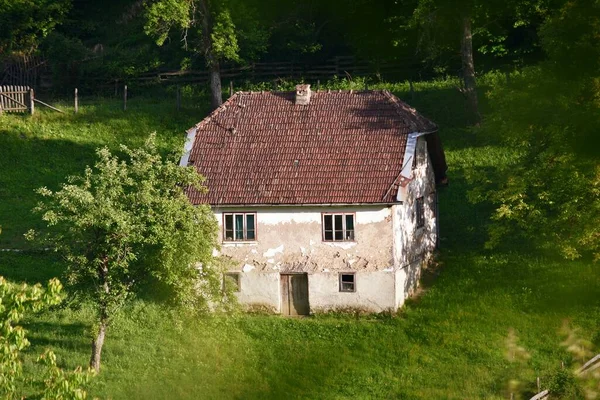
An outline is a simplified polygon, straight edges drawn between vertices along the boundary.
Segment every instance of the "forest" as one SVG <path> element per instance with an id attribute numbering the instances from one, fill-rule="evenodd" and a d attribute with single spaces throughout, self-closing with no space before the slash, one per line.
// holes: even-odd
<path id="1" fill-rule="evenodd" d="M 60 399 L 105 398 L 461 398 L 526 399 L 545 389 L 556 399 L 594 399 L 600 394 L 600 372 L 580 375 L 583 364 L 600 352 L 600 61 L 600 0 L 103 0 L 0 0 L 0 85 L 26 85 L 64 113 L 37 106 L 35 115 L 0 114 L 0 397 Z M 152 196 L 202 182 L 168 162 L 181 153 L 185 131 L 222 104 L 233 91 L 292 90 L 299 82 L 323 89 L 345 90 L 386 89 L 438 124 L 448 163 L 449 185 L 440 191 L 440 248 L 433 266 L 423 274 L 422 293 L 394 314 L 368 315 L 334 313 L 292 320 L 259 313 L 249 315 L 229 306 L 217 313 L 206 313 L 206 303 L 192 297 L 193 279 L 174 265 L 188 262 L 171 231 L 207 245 L 184 251 L 198 260 L 209 260 L 214 233 L 207 209 Z M 115 236 L 127 246 L 113 246 L 78 228 L 92 220 L 123 229 Z M 132 276 L 131 283 L 114 278 L 110 291 L 93 279 L 103 261 L 114 255 L 119 261 L 116 276 Z M 99 208 L 81 206 L 93 184 L 106 188 L 105 201 Z M 143 195 L 143 205 L 121 214 L 135 200 L 119 194 L 125 181 Z M 62 229 L 50 245 L 35 235 L 54 224 Z M 78 221 L 60 206 L 80 201 Z M 169 218 L 159 228 L 152 224 L 161 218 L 148 210 L 160 207 Z M 209 289 L 221 294 L 216 275 L 206 274 Z M 183 210 L 202 223 L 202 230 L 181 217 Z M 93 165 L 106 174 L 96 177 L 85 167 Z M 81 97 L 77 110 L 72 103 L 75 88 Z M 130 91 L 127 107 L 123 107 L 124 86 Z"/>

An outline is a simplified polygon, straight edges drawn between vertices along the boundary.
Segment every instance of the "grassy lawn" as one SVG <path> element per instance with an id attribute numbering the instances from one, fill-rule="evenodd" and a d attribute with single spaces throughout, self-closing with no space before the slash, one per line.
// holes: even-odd
<path id="1" fill-rule="evenodd" d="M 512 378 L 523 381 L 522 398 L 534 391 L 537 375 L 545 382 L 563 361 L 568 367 L 582 361 L 572 357 L 560 343 L 565 339 L 561 329 L 566 320 L 576 334 L 600 349 L 600 275 L 596 266 L 586 261 L 566 261 L 510 240 L 495 251 L 484 250 L 485 228 L 491 209 L 484 204 L 472 205 L 467 199 L 470 173 L 491 172 L 512 160 L 513 152 L 485 138 L 478 130 L 464 127 L 463 100 L 451 81 L 417 85 L 412 100 L 407 85 L 389 85 L 391 89 L 440 125 L 448 161 L 450 185 L 440 192 L 441 238 L 440 265 L 420 297 L 409 302 L 397 316 L 320 316 L 295 320 L 263 315 L 216 316 L 200 318 L 178 316 L 160 306 L 137 300 L 110 326 L 103 354 L 103 370 L 90 389 L 90 395 L 116 399 L 229 398 L 241 399 L 288 398 L 332 399 L 356 398 L 449 399 L 509 398 L 508 383 Z M 119 144 L 139 144 L 151 131 L 157 131 L 161 147 L 167 152 L 183 143 L 183 132 L 207 113 L 202 102 L 175 113 L 173 103 L 140 98 L 130 101 L 127 112 L 121 111 L 119 101 L 99 100 L 84 102 L 79 116 L 55 114 L 43 111 L 34 117 L 0 116 L 0 202 L 1 248 L 24 248 L 22 233 L 39 223 L 30 211 L 37 199 L 32 190 L 43 185 L 55 189 L 67 174 L 78 173 L 94 159 L 94 148 L 105 145 L 117 150 Z M 26 321 L 32 346 L 27 352 L 25 369 L 35 369 L 34 360 L 47 346 L 55 349 L 61 365 L 68 368 L 88 364 L 93 318 L 89 308 L 74 310 L 65 308 L 46 312 Z M 18 281 L 41 282 L 61 273 L 61 261 L 46 252 L 0 253 L 0 274 Z M 512 361 L 507 338 L 511 330 L 530 357 L 522 362 Z"/>

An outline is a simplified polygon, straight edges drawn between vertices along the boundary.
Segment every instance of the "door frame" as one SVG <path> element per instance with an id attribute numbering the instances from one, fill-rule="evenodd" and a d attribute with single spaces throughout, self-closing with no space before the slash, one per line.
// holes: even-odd
<path id="1" fill-rule="evenodd" d="M 309 292 L 310 294 L 309 285 L 308 272 L 279 272 L 279 299 L 280 315 L 288 317 L 302 317 L 310 314 L 310 301 Z M 287 314 L 284 314 L 283 298 L 282 285 L 284 276 L 287 278 L 295 275 L 302 275 L 306 277 L 306 286 L 307 308 L 307 314 L 303 314 L 293 315 L 289 313 L 289 309 Z M 288 282 L 288 296 L 291 296 L 291 288 Z"/>

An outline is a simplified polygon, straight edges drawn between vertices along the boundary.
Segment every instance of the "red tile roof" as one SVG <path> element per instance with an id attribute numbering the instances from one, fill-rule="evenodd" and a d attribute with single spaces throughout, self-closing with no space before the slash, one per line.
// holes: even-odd
<path id="1" fill-rule="evenodd" d="M 240 92 L 235 94 L 208 117 L 195 126 L 196 134 L 188 162 L 207 178 L 208 193 L 204 194 L 191 190 L 188 194 L 194 204 L 206 202 L 215 205 L 308 204 L 394 203 L 408 133 L 416 131 L 429 131 L 437 129 L 436 125 L 419 114 L 415 110 L 386 91 L 318 91 L 312 93 L 309 105 L 294 105 L 294 92 Z"/>

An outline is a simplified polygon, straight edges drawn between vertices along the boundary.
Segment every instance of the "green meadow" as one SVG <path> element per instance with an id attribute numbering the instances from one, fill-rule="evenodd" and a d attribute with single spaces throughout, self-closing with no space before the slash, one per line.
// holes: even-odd
<path id="1" fill-rule="evenodd" d="M 412 93 L 407 83 L 378 84 L 369 88 L 387 88 L 439 125 L 449 167 L 449 185 L 441 189 L 439 200 L 441 232 L 440 249 L 436 264 L 426 271 L 419 296 L 409 302 L 395 315 L 323 315 L 299 319 L 275 316 L 235 314 L 191 317 L 143 300 L 135 300 L 109 327 L 103 353 L 102 371 L 89 388 L 90 397 L 121 399 L 346 399 L 393 398 L 404 399 L 487 399 L 530 398 L 536 391 L 536 377 L 544 384 L 552 383 L 562 363 L 569 369 L 585 361 L 562 346 L 568 332 L 598 351 L 600 347 L 600 276 L 596 265 L 587 260 L 568 261 L 547 250 L 538 250 L 523 241 L 509 238 L 492 251 L 484 247 L 492 206 L 485 203 L 470 203 L 468 194 L 474 187 L 473 175 L 488 174 L 515 161 L 515 151 L 486 136 L 483 130 L 465 125 L 464 100 L 454 80 L 417 83 Z M 0 249 L 25 249 L 21 252 L 0 251 L 0 274 L 14 281 L 43 282 L 62 273 L 64 263 L 51 252 L 33 247 L 22 238 L 27 229 L 40 227 L 39 217 L 30 212 L 39 199 L 33 190 L 43 186 L 56 190 L 69 174 L 77 174 L 94 162 L 94 149 L 105 146 L 117 151 L 120 144 L 139 145 L 154 130 L 163 153 L 177 153 L 182 148 L 185 130 L 205 117 L 208 109 L 205 97 L 187 95 L 182 110 L 176 111 L 173 94 L 132 97 L 125 112 L 119 99 L 83 98 L 78 115 L 67 102 L 56 103 L 66 114 L 38 109 L 35 115 L 0 115 Z M 49 346 L 57 353 L 60 366 L 69 369 L 88 364 L 94 317 L 87 306 L 75 309 L 64 306 L 30 317 L 25 324 L 32 345 L 25 353 L 25 372 L 36 373 L 35 358 Z M 482 115 L 486 113 L 486 79 L 481 81 Z"/>

